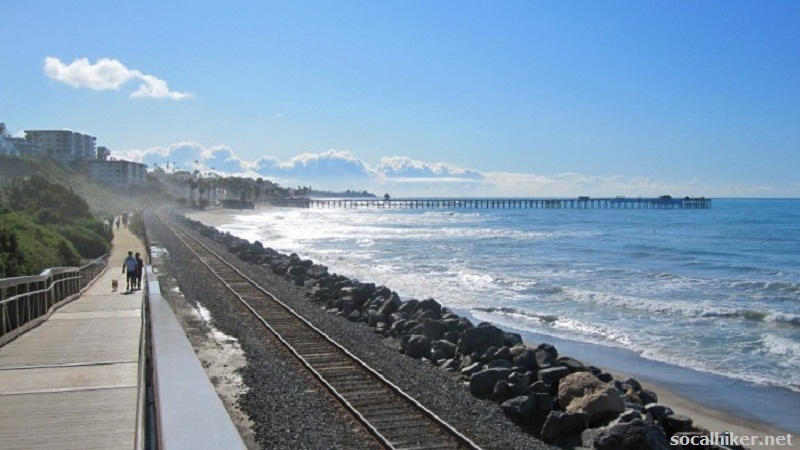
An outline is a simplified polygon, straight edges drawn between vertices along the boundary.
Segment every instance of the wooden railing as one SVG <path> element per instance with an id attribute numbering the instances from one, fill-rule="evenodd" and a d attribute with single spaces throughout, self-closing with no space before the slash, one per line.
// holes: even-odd
<path id="1" fill-rule="evenodd" d="M 46 269 L 40 275 L 0 279 L 0 345 L 7 343 L 44 320 L 59 306 L 74 299 L 90 282 L 103 272 L 108 263 L 108 253 L 81 267 L 65 267 Z"/>

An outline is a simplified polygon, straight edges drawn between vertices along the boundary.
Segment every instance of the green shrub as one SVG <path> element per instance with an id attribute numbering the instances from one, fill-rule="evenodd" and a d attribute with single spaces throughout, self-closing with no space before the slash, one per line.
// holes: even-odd
<path id="1" fill-rule="evenodd" d="M 84 219 L 82 220 L 75 221 L 75 225 L 76 225 L 89 230 L 94 233 L 106 240 L 106 242 L 111 243 L 113 239 L 113 232 L 112 228 L 107 226 L 103 221 L 92 219 Z"/>
<path id="2" fill-rule="evenodd" d="M 68 225 L 58 227 L 58 232 L 69 241 L 83 258 L 92 259 L 97 258 L 107 253 L 110 248 L 110 244 L 104 237 L 88 227 Z"/>
<path id="3" fill-rule="evenodd" d="M 80 255 L 73 245 L 53 229 L 37 224 L 23 214 L 13 212 L 0 215 L 0 228 L 15 236 L 16 246 L 19 251 L 24 257 L 18 273 L 10 276 L 35 275 L 48 268 L 61 267 L 71 267 L 78 266 L 81 261 Z M 12 259 L 20 263 L 19 258 L 14 259 L 13 255 L 5 254 L 4 259 Z"/>
<path id="4" fill-rule="evenodd" d="M 25 274 L 25 258 L 19 246 L 18 239 L 16 233 L 10 229 L 0 225 L 0 278 L 15 277 L 20 276 Z"/>

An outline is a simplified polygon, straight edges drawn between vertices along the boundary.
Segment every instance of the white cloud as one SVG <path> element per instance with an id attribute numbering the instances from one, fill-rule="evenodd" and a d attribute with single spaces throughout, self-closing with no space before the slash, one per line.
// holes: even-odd
<path id="1" fill-rule="evenodd" d="M 142 82 L 137 90 L 130 94 L 130 98 L 166 98 L 177 100 L 192 98 L 194 94 L 183 92 L 174 92 L 169 89 L 167 82 L 152 75 L 145 74 L 137 70 L 127 68 L 118 60 L 106 58 L 100 58 L 93 64 L 86 58 L 79 58 L 68 64 L 63 63 L 59 58 L 47 56 L 44 62 L 44 72 L 49 78 L 76 88 L 86 88 L 96 90 L 117 90 L 130 81 L 138 80 Z"/>
<path id="2" fill-rule="evenodd" d="M 90 64 L 87 58 L 76 59 L 68 65 L 61 62 L 57 57 L 45 57 L 44 71 L 51 79 L 62 82 L 76 88 L 84 87 L 95 90 L 117 90 L 124 84 L 137 76 L 137 72 L 127 69 L 120 61 L 104 58 L 98 59 L 95 64 Z"/>
<path id="3" fill-rule="evenodd" d="M 194 97 L 192 93 L 171 92 L 166 81 L 162 80 L 150 75 L 141 75 L 140 78 L 143 82 L 136 91 L 129 95 L 132 98 L 167 98 L 175 100 L 181 100 Z"/>
<path id="4" fill-rule="evenodd" d="M 374 171 L 368 167 L 366 163 L 354 156 L 349 151 L 328 150 L 327 152 L 321 153 L 304 153 L 296 156 L 285 163 L 280 163 L 276 169 L 288 174 L 297 175 L 340 176 L 359 177 L 371 177 L 375 175 Z"/>
<path id="5" fill-rule="evenodd" d="M 574 197 L 584 195 L 595 197 L 636 196 L 648 197 L 668 194 L 674 197 L 693 196 L 720 197 L 800 197 L 800 186 L 796 185 L 779 188 L 741 185 L 719 186 L 706 185 L 697 180 L 673 182 L 645 177 L 595 176 L 576 173 L 538 174 L 511 172 L 481 172 L 444 163 L 430 163 L 401 156 L 385 157 L 374 167 L 347 151 L 331 150 L 320 153 L 303 153 L 285 161 L 266 155 L 253 162 L 241 160 L 229 146 L 205 147 L 198 143 L 182 142 L 164 148 L 158 147 L 142 150 L 112 151 L 112 157 L 147 163 L 151 168 L 155 165 L 192 171 L 196 169 L 204 172 L 213 168 L 217 173 L 255 178 L 262 177 L 284 186 L 308 185 L 324 190 L 368 190 L 379 195 L 388 191 L 393 197 L 412 196 L 468 197 Z"/>
<path id="6" fill-rule="evenodd" d="M 442 178 L 469 179 L 478 180 L 484 178 L 483 174 L 477 171 L 469 169 L 465 169 L 445 163 L 429 163 L 412 159 L 404 156 L 382 157 L 376 169 L 386 177 L 415 178 L 422 178 L 426 179 L 435 178 Z"/>
<path id="7" fill-rule="evenodd" d="M 253 173 L 251 169 L 254 165 L 238 158 L 230 147 L 220 146 L 205 147 L 198 143 L 192 142 L 180 142 L 165 148 L 161 147 L 155 147 L 144 150 L 112 151 L 112 157 L 144 163 L 152 167 L 156 165 L 165 169 L 169 164 L 170 170 L 205 171 L 213 170 L 217 172 L 240 175 L 245 175 Z"/>

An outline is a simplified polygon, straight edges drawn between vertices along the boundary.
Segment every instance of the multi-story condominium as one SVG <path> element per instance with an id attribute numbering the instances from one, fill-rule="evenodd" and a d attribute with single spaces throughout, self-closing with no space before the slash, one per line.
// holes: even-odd
<path id="1" fill-rule="evenodd" d="M 76 160 L 86 159 L 91 160 L 96 159 L 97 155 L 96 150 L 96 138 L 91 136 L 66 130 L 25 130 L 26 140 L 37 144 L 40 148 L 41 156 L 52 158 L 64 164 L 68 164 Z"/>
<path id="2" fill-rule="evenodd" d="M 33 157 L 37 157 L 41 156 L 41 147 L 37 143 L 29 141 L 23 138 L 10 137 L 12 138 L 6 138 L 7 142 L 8 142 L 15 148 L 17 156 Z"/>
<path id="3" fill-rule="evenodd" d="M 0 133 L 0 155 L 18 155 L 18 151 L 9 138 L 7 138 Z"/>
<path id="4" fill-rule="evenodd" d="M 89 179 L 96 182 L 120 186 L 144 186 L 147 182 L 147 178 L 146 165 L 144 164 L 121 160 L 92 160 L 88 162 L 89 172 Z"/>

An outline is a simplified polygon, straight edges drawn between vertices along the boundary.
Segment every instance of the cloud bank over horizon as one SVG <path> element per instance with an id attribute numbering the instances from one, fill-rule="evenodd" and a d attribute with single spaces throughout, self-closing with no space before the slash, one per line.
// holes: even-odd
<path id="1" fill-rule="evenodd" d="M 254 161 L 242 160 L 229 146 L 215 146 L 207 147 L 195 142 L 179 142 L 166 147 L 112 151 L 112 157 L 146 164 L 151 168 L 158 167 L 179 170 L 213 172 L 217 174 L 269 179 L 285 187 L 310 186 L 315 189 L 335 191 L 352 190 L 367 190 L 379 195 L 387 192 L 394 196 L 489 197 L 570 197 L 582 195 L 597 196 L 655 196 L 668 194 L 677 197 L 689 196 L 730 197 L 798 196 L 799 186 L 787 186 L 785 192 L 777 192 L 771 187 L 744 185 L 711 186 L 694 179 L 676 182 L 648 177 L 595 176 L 569 172 L 554 174 L 535 174 L 498 171 L 484 172 L 444 162 L 428 162 L 415 160 L 406 156 L 384 156 L 375 164 L 362 160 L 349 151 L 333 149 L 318 153 L 311 152 L 299 154 L 286 161 L 265 155 Z"/>
<path id="2" fill-rule="evenodd" d="M 49 56 L 44 59 L 44 72 L 50 79 L 66 84 L 75 88 L 85 88 L 93 90 L 118 90 L 128 82 L 137 80 L 141 82 L 137 89 L 129 95 L 130 99 L 147 98 L 181 100 L 193 98 L 193 93 L 170 91 L 167 82 L 152 75 L 146 74 L 138 70 L 128 68 L 116 59 L 100 58 L 93 64 L 89 62 L 88 58 L 77 58 L 67 65 L 58 58 Z"/>

